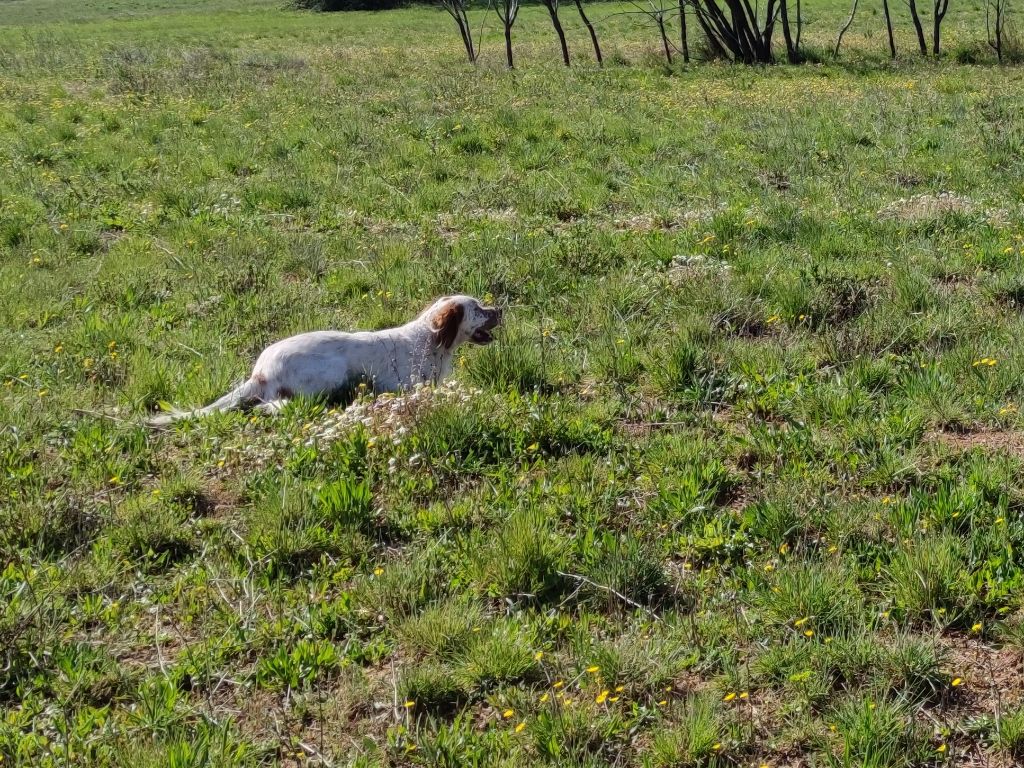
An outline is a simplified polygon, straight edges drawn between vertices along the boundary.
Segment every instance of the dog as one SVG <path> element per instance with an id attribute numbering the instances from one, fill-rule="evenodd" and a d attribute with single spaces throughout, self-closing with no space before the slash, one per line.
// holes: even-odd
<path id="1" fill-rule="evenodd" d="M 486 346 L 493 341 L 492 331 L 501 324 L 501 308 L 485 306 L 472 296 L 457 295 L 440 298 L 411 322 L 399 327 L 373 332 L 316 331 L 300 334 L 273 343 L 260 354 L 248 379 L 232 391 L 205 407 L 186 411 L 173 410 L 150 419 L 149 424 L 157 428 L 185 418 L 205 416 L 216 412 L 255 407 L 270 413 L 276 412 L 294 396 L 325 396 L 330 399 L 352 392 L 361 383 L 368 385 L 375 394 L 399 391 L 421 383 L 437 383 L 451 374 L 454 351 L 465 342 Z"/>

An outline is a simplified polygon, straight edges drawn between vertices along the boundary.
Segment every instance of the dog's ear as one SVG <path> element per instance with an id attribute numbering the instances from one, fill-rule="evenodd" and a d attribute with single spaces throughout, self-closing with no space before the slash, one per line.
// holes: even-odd
<path id="1" fill-rule="evenodd" d="M 464 317 L 464 308 L 460 302 L 451 301 L 444 304 L 439 310 L 435 312 L 431 320 L 431 324 L 437 346 L 443 346 L 447 349 L 451 348 L 455 342 L 459 329 Z"/>

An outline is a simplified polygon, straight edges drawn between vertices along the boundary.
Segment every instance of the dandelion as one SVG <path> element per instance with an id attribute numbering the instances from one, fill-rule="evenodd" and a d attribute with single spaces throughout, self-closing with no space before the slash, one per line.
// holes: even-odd
<path id="1" fill-rule="evenodd" d="M 960 677 L 955 677 L 951 682 L 951 686 L 954 687 L 959 687 L 963 682 L 962 678 Z"/>
<path id="2" fill-rule="evenodd" d="M 740 693 L 740 694 L 739 698 L 745 700 L 749 698 L 749 692 L 743 691 L 745 692 Z"/>
<path id="3" fill-rule="evenodd" d="M 46 389 L 40 389 L 38 392 L 38 396 L 41 398 L 46 396 L 48 394 L 48 390 Z"/>
<path id="4" fill-rule="evenodd" d="M 108 482 L 113 485 L 119 484 L 121 482 L 121 478 L 117 475 L 114 475 L 110 477 Z"/>
<path id="5" fill-rule="evenodd" d="M 381 567 L 376 567 L 373 572 L 375 576 L 379 576 L 383 574 L 385 570 Z"/>
<path id="6" fill-rule="evenodd" d="M 624 686 L 620 685 L 615 687 L 615 689 L 614 689 L 616 693 L 620 693 L 624 690 Z"/>
<path id="7" fill-rule="evenodd" d="M 535 661 L 539 661 L 543 658 L 544 654 L 544 652 L 543 651 L 539 651 L 534 654 L 534 659 Z"/>
<path id="8" fill-rule="evenodd" d="M 789 544 L 787 543 L 783 543 L 779 548 L 779 550 L 778 550 L 780 554 L 786 554 L 789 550 Z"/>
<path id="9" fill-rule="evenodd" d="M 564 681 L 558 680 L 553 683 L 552 687 L 557 690 L 558 689 L 562 688 L 564 685 Z"/>
<path id="10" fill-rule="evenodd" d="M 667 700 L 663 700 L 665 699 L 659 701 L 656 703 L 660 706 L 664 706 L 667 704 Z"/>
<path id="11" fill-rule="evenodd" d="M 408 700 L 404 702 L 404 706 L 407 710 L 415 706 L 415 701 L 411 700 Z"/>
<path id="12" fill-rule="evenodd" d="M 946 752 L 947 750 L 947 746 L 944 742 L 937 747 L 936 752 L 940 753 L 941 754 Z"/>
<path id="13" fill-rule="evenodd" d="M 814 636 L 814 631 L 810 629 L 804 631 L 804 633 L 803 633 L 805 637 L 810 638 Z"/>
<path id="14" fill-rule="evenodd" d="M 794 625 L 795 627 L 799 627 L 801 626 L 809 620 L 809 617 L 805 617 L 798 619 L 794 621 Z"/>
<path id="15" fill-rule="evenodd" d="M 602 690 L 595 699 L 595 702 L 599 704 L 603 704 L 607 699 L 609 695 L 609 690 Z"/>
<path id="16" fill-rule="evenodd" d="M 595 674 L 599 672 L 600 671 L 600 667 L 595 665 L 588 667 L 585 671 L 589 674 Z"/>
<path id="17" fill-rule="evenodd" d="M 737 694 L 733 692 L 729 692 L 724 698 L 723 696 L 723 701 L 728 702 L 733 701 L 737 696 Z"/>
<path id="18" fill-rule="evenodd" d="M 502 717 L 506 719 L 511 718 L 514 714 L 514 710 L 510 708 L 511 709 L 507 709 L 502 713 Z"/>
<path id="19" fill-rule="evenodd" d="M 526 725 L 525 721 L 518 723 L 515 727 L 515 733 L 519 733 L 523 731 L 525 729 Z"/>
<path id="20" fill-rule="evenodd" d="M 545 693 L 539 698 L 540 703 L 544 703 L 548 701 L 549 697 L 549 693 Z"/>
<path id="21" fill-rule="evenodd" d="M 614 702 L 618 701 L 620 697 L 619 696 L 615 696 L 613 697 L 609 697 L 608 701 L 610 702 Z"/>
<path id="22" fill-rule="evenodd" d="M 712 746 L 712 750 L 717 752 L 721 750 L 722 749 L 722 745 L 721 743 L 717 743 Z"/>
<path id="23" fill-rule="evenodd" d="M 63 351 L 63 347 L 61 344 L 57 344 L 54 349 L 54 353 L 57 354 L 61 353 Z"/>
<path id="24" fill-rule="evenodd" d="M 971 627 L 971 631 L 975 633 L 980 633 L 983 628 L 983 622 L 977 622 Z"/>

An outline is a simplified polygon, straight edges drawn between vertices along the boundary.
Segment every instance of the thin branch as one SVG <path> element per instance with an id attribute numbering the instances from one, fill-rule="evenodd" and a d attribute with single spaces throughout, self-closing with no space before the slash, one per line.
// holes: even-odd
<path id="1" fill-rule="evenodd" d="M 584 576 L 567 572 L 557 571 L 557 574 L 563 577 L 573 579 L 579 582 L 584 583 L 613 595 L 629 605 L 634 607 L 644 612 L 649 616 L 660 623 L 664 623 L 664 620 L 654 611 L 624 595 L 611 587 L 599 584 Z"/>

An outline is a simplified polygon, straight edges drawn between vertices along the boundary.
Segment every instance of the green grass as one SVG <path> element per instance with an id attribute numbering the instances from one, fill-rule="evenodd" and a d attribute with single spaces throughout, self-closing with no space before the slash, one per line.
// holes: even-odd
<path id="1" fill-rule="evenodd" d="M 489 20 L 480 67 L 466 65 L 451 20 L 435 9 L 323 16 L 281 9 L 279 2 L 118 0 L 69 4 L 45 0 L 1 0 L 0 5 L 0 624 L 0 761 L 5 765 L 693 765 L 1010 765 L 1024 753 L 1023 689 L 1012 673 L 1022 656 L 1024 563 L 1021 303 L 1024 298 L 1022 73 L 981 51 L 983 6 L 951 8 L 943 60 L 919 60 L 898 2 L 900 59 L 887 60 L 881 15 L 863 8 L 837 62 L 823 56 L 847 9 L 830 0 L 808 10 L 807 44 L 825 63 L 767 68 L 662 65 L 655 30 L 623 5 L 596 5 L 608 66 L 596 70 L 572 8 L 564 12 L 575 66 L 563 69 L 542 8 L 526 7 L 516 30 L 518 71 L 503 71 L 500 30 Z M 315 402 L 294 402 L 278 417 L 223 414 L 154 435 L 138 424 L 162 403 L 201 404 L 224 392 L 269 341 L 306 328 L 385 327 L 458 290 L 507 306 L 507 323 L 496 345 L 459 353 L 456 387 L 363 411 L 357 424 Z"/>

